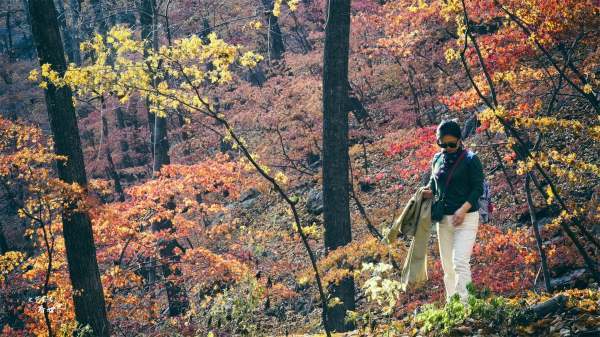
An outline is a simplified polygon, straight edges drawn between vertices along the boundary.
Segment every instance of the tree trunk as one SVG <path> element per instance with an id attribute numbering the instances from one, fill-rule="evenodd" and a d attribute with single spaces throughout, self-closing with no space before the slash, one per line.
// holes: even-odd
<path id="1" fill-rule="evenodd" d="M 113 181 L 114 185 L 114 189 L 118 196 L 118 201 L 122 202 L 125 201 L 125 197 L 123 189 L 120 180 L 120 176 L 115 167 L 114 162 L 112 158 L 112 153 L 110 148 L 108 123 L 105 115 L 101 116 L 102 122 L 102 130 L 104 141 L 104 150 L 107 162 L 106 170 L 107 174 Z"/>
<path id="2" fill-rule="evenodd" d="M 100 0 L 90 0 L 90 4 L 92 7 L 94 13 L 95 19 L 95 23 L 94 28 L 95 26 L 99 34 L 104 36 L 108 31 L 108 29 L 104 15 Z"/>
<path id="3" fill-rule="evenodd" d="M 547 258 L 543 247 L 543 243 L 542 238 L 540 233 L 539 224 L 537 220 L 535 212 L 535 208 L 531 194 L 530 186 L 529 182 L 532 174 L 530 171 L 526 176 L 525 183 L 526 195 L 528 207 L 536 241 L 538 251 L 540 255 L 541 265 L 544 277 L 546 291 L 550 293 L 552 292 L 551 279 L 550 272 L 548 267 Z"/>
<path id="4" fill-rule="evenodd" d="M 169 148 L 169 144 L 167 136 L 167 120 L 165 117 L 161 117 L 155 116 L 154 121 L 154 138 L 153 142 L 154 150 L 154 157 L 153 170 L 154 174 L 159 172 L 163 165 L 167 165 L 170 164 L 170 159 L 168 154 Z"/>
<path id="5" fill-rule="evenodd" d="M 70 28 L 72 29 L 71 36 L 73 43 L 74 48 L 75 48 L 73 57 L 76 59 L 69 61 L 74 62 L 78 65 L 81 65 L 82 61 L 82 56 L 80 50 L 80 44 L 82 33 L 80 22 L 80 17 L 79 15 L 81 11 L 79 0 L 69 0 L 68 5 L 68 9 L 67 13 L 69 13 Z M 68 21 L 66 26 L 69 27 Z"/>
<path id="6" fill-rule="evenodd" d="M 77 65 L 81 64 L 80 57 L 80 50 L 78 44 L 73 37 L 70 29 L 67 24 L 65 7 L 62 0 L 58 0 L 54 2 L 56 2 L 59 13 L 58 19 L 63 38 L 67 56 L 70 62 L 74 63 Z"/>
<path id="7" fill-rule="evenodd" d="M 115 110 L 116 127 L 121 131 L 120 134 L 119 144 L 122 155 L 121 166 L 124 168 L 132 167 L 134 164 L 132 159 L 129 153 L 130 147 L 127 139 L 125 133 L 124 135 L 124 130 L 127 126 L 125 121 L 126 117 L 125 114 L 126 112 L 124 108 L 119 105 Z"/>
<path id="8" fill-rule="evenodd" d="M 151 129 L 152 141 L 152 150 L 154 158 L 153 165 L 153 175 L 160 171 L 162 166 L 170 163 L 168 152 L 169 148 L 169 143 L 167 137 L 167 118 L 156 116 L 150 112 L 149 102 L 147 100 L 148 115 L 149 125 Z M 142 28 L 142 38 L 146 40 L 151 40 L 153 50 L 158 50 L 158 36 L 156 35 L 157 21 L 155 0 L 143 0 L 140 9 L 140 21 Z M 172 282 L 167 280 L 165 285 L 169 307 L 169 316 L 177 316 L 182 314 L 188 309 L 188 300 L 185 288 L 180 287 Z M 166 242 L 159 242 L 159 252 L 162 259 L 167 261 L 162 266 L 163 275 L 166 279 L 172 274 L 181 275 L 179 268 L 174 267 L 172 272 L 169 263 L 180 258 L 174 254 L 174 249 L 177 245 L 176 240 L 170 240 Z M 154 231 L 159 230 L 172 230 L 172 224 L 169 220 L 163 223 L 157 223 L 152 225 Z"/>
<path id="9" fill-rule="evenodd" d="M 270 60 L 278 60 L 282 58 L 285 51 L 282 35 L 278 22 L 278 17 L 273 14 L 273 0 L 261 0 L 264 7 L 266 15 L 268 19 L 269 26 L 268 37 L 268 45 Z"/>
<path id="10" fill-rule="evenodd" d="M 329 251 L 348 244 L 351 240 L 351 230 L 349 206 L 349 176 L 348 133 L 348 64 L 350 21 L 350 0 L 329 0 L 328 7 L 328 22 L 326 29 L 323 76 L 323 187 L 325 239 L 325 249 Z M 349 277 L 330 287 L 331 297 L 338 297 L 343 302 L 329 309 L 330 314 L 326 322 L 331 330 L 342 331 L 347 331 L 353 328 L 352 324 L 348 324 L 344 322 L 346 311 L 355 309 L 354 288 L 354 279 Z"/>
<path id="11" fill-rule="evenodd" d="M 9 60 L 11 63 L 14 59 L 13 38 L 12 35 L 11 16 L 11 12 L 12 13 L 10 8 L 8 8 L 5 13 L 5 22 L 7 34 L 6 49 L 6 53 L 8 54 Z"/>
<path id="12" fill-rule="evenodd" d="M 4 254 L 9 251 L 9 247 L 5 236 L 4 233 L 2 222 L 0 222 L 0 254 Z"/>
<path id="13" fill-rule="evenodd" d="M 166 118 L 156 116 L 151 112 L 148 100 L 146 104 L 148 112 L 148 124 L 150 129 L 151 139 L 151 149 L 153 156 L 153 175 L 157 173 L 163 165 L 170 163 L 168 152 L 169 150 L 169 144 L 167 136 L 167 122 Z M 151 41 L 152 49 L 158 51 L 158 38 L 156 34 L 156 4 L 155 0 L 143 0 L 140 9 L 140 19 L 142 39 Z M 148 52 L 144 52 L 146 57 Z"/>
<path id="14" fill-rule="evenodd" d="M 178 247 L 182 248 L 174 238 L 169 240 L 163 240 L 159 242 L 159 253 L 160 257 L 163 262 L 161 267 L 163 275 L 166 280 L 165 285 L 169 307 L 169 316 L 173 317 L 178 316 L 186 312 L 189 306 L 189 302 L 185 288 L 168 279 L 170 275 L 181 276 L 182 274 L 179 268 L 175 267 L 171 267 L 171 263 L 175 265 L 180 261 L 180 256 L 175 253 L 175 248 Z M 155 232 L 165 230 L 170 233 L 174 231 L 172 221 L 168 219 L 166 220 L 157 221 L 152 224 L 152 230 Z M 173 199 L 166 203 L 166 208 L 170 210 L 175 210 L 176 205 Z"/>
<path id="15" fill-rule="evenodd" d="M 72 284 L 75 315 L 76 320 L 83 325 L 89 325 L 93 330 L 93 336 L 109 337 L 110 332 L 106 313 L 104 296 L 97 262 L 91 222 L 87 213 L 75 210 L 76 205 L 69 205 L 63 216 L 63 232 L 70 278 Z M 75 112 L 72 101 L 72 94 L 68 87 L 57 88 L 49 83 L 48 88 L 45 92 L 45 96 L 51 130 L 53 134 L 55 153 L 68 158 L 65 162 L 57 163 L 58 177 L 66 183 L 77 183 L 86 189 L 87 180 Z M 40 64 L 49 63 L 60 75 L 64 74 L 66 67 L 62 42 L 60 36 L 56 11 L 52 0 L 29 1 L 29 12 L 31 16 L 32 32 L 38 55 Z"/>

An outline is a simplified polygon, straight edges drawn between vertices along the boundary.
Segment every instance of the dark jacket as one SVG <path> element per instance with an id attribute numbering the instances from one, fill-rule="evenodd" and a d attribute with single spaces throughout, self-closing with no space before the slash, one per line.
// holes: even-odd
<path id="1" fill-rule="evenodd" d="M 451 215 L 467 201 L 472 205 L 468 212 L 472 212 L 479 209 L 479 204 L 478 200 L 483 193 L 483 184 L 484 176 L 482 163 L 476 154 L 470 150 L 466 149 L 461 149 L 467 152 L 461 161 L 455 169 L 447 189 L 445 192 L 446 196 L 445 199 L 444 214 Z M 442 165 L 443 159 L 439 156 L 443 156 L 443 152 L 441 151 L 434 155 L 431 164 L 431 176 L 428 184 L 434 195 L 438 195 L 445 187 L 445 181 L 437 181 L 437 186 L 440 191 L 436 190 L 436 174 Z"/>

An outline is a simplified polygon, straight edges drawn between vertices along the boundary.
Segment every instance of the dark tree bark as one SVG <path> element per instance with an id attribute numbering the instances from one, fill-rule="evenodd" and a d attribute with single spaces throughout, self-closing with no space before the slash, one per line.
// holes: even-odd
<path id="1" fill-rule="evenodd" d="M 172 275 L 179 276 L 182 274 L 179 268 L 175 267 L 171 267 L 171 264 L 177 264 L 180 260 L 180 256 L 175 253 L 175 248 L 180 247 L 182 250 L 183 248 L 175 239 L 159 241 L 159 254 L 163 262 L 161 267 L 163 275 L 166 280 L 165 285 L 169 306 L 169 316 L 173 317 L 178 316 L 186 312 L 189 306 L 189 305 L 186 289 L 167 278 Z M 173 225 L 171 221 L 167 219 L 168 220 L 157 221 L 152 224 L 152 230 L 155 232 L 165 230 L 169 233 L 173 231 Z M 166 203 L 166 208 L 173 211 L 176 207 L 175 202 L 172 199 Z"/>
<path id="2" fill-rule="evenodd" d="M 124 129 L 128 126 L 126 123 L 126 110 L 120 106 L 115 109 L 116 128 L 120 130 L 120 137 L 119 142 L 120 150 L 122 153 L 121 167 L 126 168 L 134 166 L 133 161 L 129 153 L 130 146 L 126 137 L 124 133 Z"/>
<path id="3" fill-rule="evenodd" d="M 160 171 L 163 165 L 167 165 L 170 164 L 170 159 L 168 154 L 169 148 L 169 144 L 167 136 L 167 119 L 163 117 L 154 116 L 154 138 L 153 142 L 154 150 L 154 156 L 153 171 L 155 174 Z"/>
<path id="4" fill-rule="evenodd" d="M 73 295 L 76 321 L 84 325 L 89 325 L 93 330 L 93 336 L 109 337 L 110 332 L 106 313 L 104 296 L 97 262 L 91 222 L 88 214 L 75 209 L 76 205 L 70 205 L 63 215 L 63 232 L 70 278 L 74 290 Z M 67 86 L 58 88 L 48 83 L 48 88 L 45 92 L 45 96 L 51 130 L 53 134 L 55 153 L 69 158 L 66 162 L 57 163 L 58 177 L 67 183 L 77 183 L 86 189 L 87 180 L 75 112 L 72 102 L 72 93 Z M 29 1 L 29 10 L 33 36 L 39 58 L 40 64 L 48 63 L 63 76 L 66 68 L 63 46 L 61 41 L 56 11 L 52 0 Z"/>
<path id="5" fill-rule="evenodd" d="M 0 254 L 4 254 L 9 251 L 9 247 L 5 236 L 4 234 L 3 225 L 1 221 L 0 224 Z"/>
<path id="6" fill-rule="evenodd" d="M 278 21 L 278 17 L 273 14 L 273 10 L 274 0 L 261 0 L 265 10 L 269 25 L 268 38 L 268 46 L 269 50 L 270 60 L 278 60 L 282 58 L 285 51 L 281 30 Z"/>
<path id="7" fill-rule="evenodd" d="M 75 63 L 77 65 L 81 64 L 80 54 L 80 50 L 77 41 L 75 40 L 71 31 L 67 24 L 66 15 L 64 4 L 62 0 L 55 1 L 59 12 L 58 19 L 59 25 L 61 30 L 66 52 L 69 62 Z"/>
<path id="8" fill-rule="evenodd" d="M 324 205 L 325 249 L 329 251 L 345 245 L 352 241 L 349 205 L 349 173 L 348 136 L 348 66 L 350 19 L 350 0 L 329 0 L 324 55 L 323 82 L 323 192 Z M 354 278 L 348 277 L 338 284 L 330 287 L 331 297 L 338 297 L 343 302 L 329 309 L 330 314 L 326 322 L 331 330 L 342 331 L 347 331 L 353 328 L 352 324 L 346 324 L 344 320 L 346 311 L 355 309 Z"/>
<path id="9" fill-rule="evenodd" d="M 5 15 L 5 22 L 7 34 L 6 47 L 6 51 L 8 55 L 10 61 L 14 61 L 13 37 L 12 36 L 11 15 L 12 12 L 10 8 L 6 10 Z"/>

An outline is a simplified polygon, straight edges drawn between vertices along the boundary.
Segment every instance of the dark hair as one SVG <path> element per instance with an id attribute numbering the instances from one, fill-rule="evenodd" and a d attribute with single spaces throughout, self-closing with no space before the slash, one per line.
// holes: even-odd
<path id="1" fill-rule="evenodd" d="M 458 123 L 454 120 L 442 120 L 438 126 L 436 131 L 436 135 L 437 139 L 441 139 L 444 135 L 451 135 L 457 137 L 455 138 L 461 139 L 461 129 Z"/>

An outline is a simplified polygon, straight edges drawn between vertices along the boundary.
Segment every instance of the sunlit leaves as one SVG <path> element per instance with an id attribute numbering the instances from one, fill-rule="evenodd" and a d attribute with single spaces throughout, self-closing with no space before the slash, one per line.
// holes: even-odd
<path id="1" fill-rule="evenodd" d="M 143 41 L 135 39 L 131 30 L 122 26 L 115 26 L 109 31 L 107 40 L 97 34 L 92 40 L 82 43 L 82 49 L 94 53 L 93 62 L 77 67 L 71 63 L 62 78 L 48 64 L 42 65 L 41 74 L 36 69 L 30 73 L 30 80 L 41 80 L 43 84 L 48 82 L 58 86 L 69 85 L 79 97 L 84 97 L 88 95 L 96 96 L 109 94 L 118 97 L 121 103 L 126 103 L 129 97 L 135 94 L 148 99 L 151 104 L 151 112 L 163 117 L 169 109 L 176 109 L 180 107 L 194 113 L 208 113 L 212 104 L 209 99 L 199 97 L 198 93 L 205 90 L 203 86 L 206 82 L 218 85 L 226 84 L 233 80 L 232 66 L 237 63 L 243 67 L 250 68 L 254 67 L 262 60 L 262 56 L 249 51 L 242 52 L 242 46 L 232 45 L 217 37 L 215 33 L 209 34 L 206 42 L 196 35 L 176 40 L 169 46 L 162 46 L 156 51 L 146 48 Z M 109 55 L 112 60 L 108 62 Z"/>

